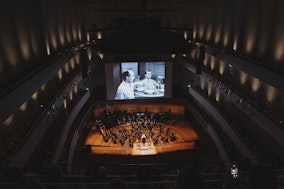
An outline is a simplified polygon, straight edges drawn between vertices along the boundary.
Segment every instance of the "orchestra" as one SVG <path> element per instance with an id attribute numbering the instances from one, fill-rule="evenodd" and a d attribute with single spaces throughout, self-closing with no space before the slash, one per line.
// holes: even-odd
<path id="1" fill-rule="evenodd" d="M 125 111 L 121 111 L 115 110 L 115 112 L 106 111 L 102 118 L 96 121 L 96 125 L 99 130 L 104 142 L 111 142 L 115 144 L 119 144 L 123 145 L 126 144 L 130 147 L 133 147 L 134 142 L 138 143 L 139 141 L 145 145 L 146 141 L 149 140 L 155 145 L 165 142 L 176 141 L 176 135 L 174 131 L 168 126 L 161 122 L 160 117 L 167 117 L 165 116 L 159 116 L 164 113 L 154 114 L 156 113 L 145 112 L 129 113 Z"/>

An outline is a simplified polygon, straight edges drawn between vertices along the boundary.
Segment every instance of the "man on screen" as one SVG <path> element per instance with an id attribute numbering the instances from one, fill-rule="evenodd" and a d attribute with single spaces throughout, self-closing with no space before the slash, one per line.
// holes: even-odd
<path id="1" fill-rule="evenodd" d="M 135 76 L 134 77 L 134 72 L 131 70 L 127 70 L 122 73 L 122 81 L 120 85 L 118 86 L 115 98 L 115 100 L 130 99 L 134 99 L 134 90 L 133 83 Z"/>
<path id="2" fill-rule="evenodd" d="M 153 79 L 152 78 L 152 72 L 150 70 L 146 70 L 145 73 L 145 77 L 142 81 L 143 85 L 144 86 L 146 90 L 155 90 L 160 86 L 158 82 Z"/>

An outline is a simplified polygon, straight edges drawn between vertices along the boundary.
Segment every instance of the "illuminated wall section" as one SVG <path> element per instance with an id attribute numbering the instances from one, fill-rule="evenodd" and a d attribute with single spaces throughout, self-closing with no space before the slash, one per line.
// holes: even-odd
<path id="1" fill-rule="evenodd" d="M 261 85 L 261 81 L 254 77 L 252 77 L 251 80 L 251 87 L 253 92 L 257 92 L 259 89 Z"/>
<path id="2" fill-rule="evenodd" d="M 92 54 L 93 51 L 90 49 L 86 49 L 87 55 L 89 62 L 91 60 L 93 55 Z"/>
<path id="3" fill-rule="evenodd" d="M 202 77 L 200 79 L 200 87 L 203 91 L 205 89 L 206 83 L 206 79 Z"/>
<path id="4" fill-rule="evenodd" d="M 210 62 L 210 69 L 213 71 L 216 65 L 216 61 L 215 63 L 216 59 L 214 58 L 212 58 Z"/>
<path id="5" fill-rule="evenodd" d="M 26 24 L 27 24 L 28 36 L 27 36 L 28 38 L 27 43 L 29 43 L 30 48 L 29 51 L 30 51 L 29 53 L 27 52 L 29 55 L 27 55 L 27 59 L 30 60 L 31 60 L 32 57 L 30 56 L 39 56 L 41 52 L 40 51 L 40 44 L 38 36 L 36 33 L 37 28 L 36 28 L 29 22 L 33 22 L 34 21 L 32 20 L 36 18 L 30 18 L 26 19 L 28 20 Z M 29 45 L 25 45 L 27 46 Z"/>
<path id="6" fill-rule="evenodd" d="M 43 84 L 40 89 L 42 90 L 40 91 L 45 91 L 46 89 L 46 84 Z"/>
<path id="7" fill-rule="evenodd" d="M 46 44 L 46 49 L 47 55 L 50 55 L 51 53 L 49 42 L 47 35 L 45 40 Z"/>
<path id="8" fill-rule="evenodd" d="M 72 7 L 68 7 L 65 14 L 64 13 L 65 18 L 65 22 L 64 25 L 66 40 L 68 41 L 65 41 L 69 44 L 73 43 L 72 42 L 72 38 L 73 32 L 72 28 L 73 16 L 73 11 L 74 11 Z M 65 5 L 66 7 L 66 4 Z"/>
<path id="9" fill-rule="evenodd" d="M 59 12 L 58 8 L 59 6 L 58 2 L 54 1 L 49 1 L 49 2 L 45 4 L 47 13 L 45 16 L 47 17 L 45 19 L 47 23 L 46 25 L 47 27 L 47 36 L 49 43 L 50 53 L 55 52 L 58 50 L 58 44 L 60 43 L 58 38 L 59 38 L 58 28 L 57 17 L 59 17 Z M 50 14 L 51 11 L 54 14 Z"/>
<path id="10" fill-rule="evenodd" d="M 188 32 L 186 31 L 184 31 L 183 34 L 185 40 L 189 39 L 188 38 Z"/>
<path id="11" fill-rule="evenodd" d="M 73 89 L 75 94 L 79 93 L 78 92 L 78 85 L 75 85 Z"/>
<path id="12" fill-rule="evenodd" d="M 60 24 L 58 27 L 59 39 L 60 45 L 63 46 L 65 45 L 65 30 L 63 26 L 64 26 L 64 24 Z"/>
<path id="13" fill-rule="evenodd" d="M 269 41 L 272 35 L 271 21 L 270 18 L 272 17 L 269 15 L 272 15 L 274 10 L 272 8 L 272 3 L 269 1 L 259 1 L 260 5 L 260 9 L 261 14 L 259 14 L 259 17 L 261 21 L 261 24 L 259 24 L 258 35 L 257 41 L 261 42 L 259 44 L 258 42 L 257 49 L 259 55 L 257 56 L 263 57 L 263 56 L 265 53 L 270 51 L 269 45 Z"/>
<path id="14" fill-rule="evenodd" d="M 98 31 L 100 32 L 97 32 L 97 39 L 102 39 L 102 32 Z"/>
<path id="15" fill-rule="evenodd" d="M 200 6 L 196 6 L 194 10 L 193 8 L 194 15 L 198 15 L 196 16 L 194 16 L 192 21 L 193 23 L 192 22 L 193 28 L 193 36 L 192 36 L 194 40 L 197 40 L 198 39 L 199 25 L 199 20 L 200 10 Z"/>
<path id="16" fill-rule="evenodd" d="M 247 11 L 248 15 L 246 17 L 245 29 L 244 36 L 244 48 L 245 52 L 249 54 L 254 50 L 255 46 L 257 33 L 258 29 L 259 17 L 259 13 L 258 13 L 254 3 L 252 2 L 254 1 L 248 1 L 248 7 Z"/>
<path id="17" fill-rule="evenodd" d="M 27 101 L 23 103 L 19 108 L 20 111 L 26 111 L 27 107 Z"/>
<path id="18" fill-rule="evenodd" d="M 239 51 L 239 52 L 243 51 L 244 47 L 243 49 L 242 43 L 244 26 L 246 11 L 245 5 L 243 5 L 247 2 L 243 1 L 237 1 L 240 3 L 236 3 L 234 14 L 234 22 L 232 23 L 233 25 L 232 42 L 233 47 L 232 47 L 234 51 Z"/>
<path id="19" fill-rule="evenodd" d="M 5 120 L 3 124 L 6 126 L 10 125 L 10 123 L 11 125 L 14 119 L 14 115 L 13 114 L 11 115 Z"/>
<path id="20" fill-rule="evenodd" d="M 80 61 L 80 54 L 79 53 L 75 55 L 74 58 L 76 64 L 79 65 Z"/>
<path id="21" fill-rule="evenodd" d="M 27 61 L 31 58 L 31 54 L 32 54 L 31 50 L 30 39 L 28 28 L 27 29 L 28 24 L 26 22 L 26 18 L 24 17 L 17 17 L 16 24 L 16 28 L 18 39 L 18 41 L 20 49 L 21 54 L 23 59 Z"/>
<path id="22" fill-rule="evenodd" d="M 230 29 L 228 25 L 226 25 L 224 29 L 223 36 L 223 45 L 224 47 L 228 47 L 230 35 Z"/>
<path id="23" fill-rule="evenodd" d="M 219 74 L 222 75 L 224 74 L 225 69 L 226 65 L 225 62 L 221 61 L 217 61 L 219 62 Z"/>
<path id="24" fill-rule="evenodd" d="M 205 56 L 205 58 L 203 62 L 204 66 L 206 67 L 208 64 L 209 62 L 209 65 L 212 60 L 213 58 L 214 60 L 214 57 L 210 55 L 206 55 L 208 56 Z"/>
<path id="25" fill-rule="evenodd" d="M 87 33 L 86 34 L 86 40 L 89 41 L 91 40 L 91 37 L 89 32 Z"/>
<path id="26" fill-rule="evenodd" d="M 68 22 L 65 23 L 66 33 L 66 38 L 68 43 L 71 43 L 72 39 L 72 37 L 70 36 L 72 36 L 71 32 L 72 34 L 71 30 L 72 32 L 70 25 L 70 23 Z"/>
<path id="27" fill-rule="evenodd" d="M 57 36 L 56 27 L 55 23 L 54 23 L 50 21 L 49 23 L 48 32 L 49 42 L 50 40 L 50 47 L 53 48 L 49 50 L 53 51 L 56 51 L 58 47 L 57 40 Z"/>
<path id="28" fill-rule="evenodd" d="M 240 83 L 243 85 L 245 85 L 248 79 L 248 74 L 242 71 L 239 72 Z"/>
<path id="29" fill-rule="evenodd" d="M 76 41 L 77 39 L 78 34 L 76 33 L 78 32 L 77 29 L 76 19 L 75 19 L 73 15 L 72 24 L 72 37 L 73 41 Z"/>
<path id="30" fill-rule="evenodd" d="M 234 3 L 231 1 L 224 1 L 223 6 L 224 11 L 223 12 L 224 16 L 223 17 L 224 21 L 222 35 L 222 43 L 225 48 L 232 48 L 228 45 L 231 44 L 230 39 L 231 41 L 232 37 L 233 31 L 232 33 L 233 25 L 232 27 L 233 23 L 232 20 L 234 19 L 235 9 L 235 3 Z"/>
<path id="31" fill-rule="evenodd" d="M 265 93 L 267 101 L 271 103 L 275 100 L 277 92 L 277 90 L 273 87 L 269 85 L 266 85 L 266 95 Z"/>
<path id="32" fill-rule="evenodd" d="M 203 38 L 205 31 L 205 15 L 201 13 L 200 12 L 199 19 L 198 32 L 198 36 L 201 40 Z"/>
<path id="33" fill-rule="evenodd" d="M 215 101 L 217 102 L 221 101 L 220 100 L 221 93 L 219 88 L 215 88 L 216 90 L 216 95 L 215 93 L 216 97 L 215 95 Z"/>
<path id="34" fill-rule="evenodd" d="M 67 62 L 64 66 L 65 75 L 66 74 L 70 73 L 69 72 L 69 64 Z"/>
<path id="35" fill-rule="evenodd" d="M 196 39 L 197 37 L 197 29 L 194 29 L 193 34 L 193 39 Z M 195 28 L 197 28 L 196 26 Z"/>
<path id="36" fill-rule="evenodd" d="M 236 32 L 233 40 L 233 50 L 236 51 L 237 51 L 238 47 L 238 39 L 237 34 Z"/>
<path id="37" fill-rule="evenodd" d="M 278 61 L 279 61 L 283 60 L 284 56 L 284 34 L 282 33 L 281 37 L 276 37 L 278 38 L 274 41 L 275 43 L 274 58 L 274 59 Z M 284 30 L 284 27 L 283 28 Z"/>
<path id="38" fill-rule="evenodd" d="M 212 39 L 213 31 L 214 12 L 212 8 L 213 8 L 213 1 L 209 1 L 208 3 L 209 5 L 207 11 L 206 31 L 205 38 L 208 42 L 209 41 Z"/>
<path id="39" fill-rule="evenodd" d="M 58 69 L 57 75 L 59 80 L 62 80 L 63 75 L 62 70 L 61 68 L 59 71 Z"/>
<path id="40" fill-rule="evenodd" d="M 63 5 L 63 10 L 60 10 L 63 12 L 58 12 L 59 15 L 63 15 L 61 16 L 59 16 L 57 20 L 58 35 L 60 45 L 63 47 L 65 46 L 67 41 L 66 36 L 66 27 L 65 29 L 66 25 L 65 24 L 67 21 L 66 15 L 68 15 L 68 11 Z"/>
<path id="41" fill-rule="evenodd" d="M 207 88 L 208 92 L 208 96 L 211 96 L 213 89 L 213 87 L 212 82 L 207 82 L 208 90 Z"/>
<path id="42" fill-rule="evenodd" d="M 73 71 L 75 68 L 75 62 L 74 58 L 73 58 L 69 60 L 70 62 L 70 66 Z"/>
<path id="43" fill-rule="evenodd" d="M 222 29 L 222 24 L 220 23 L 219 22 L 215 28 L 215 32 L 214 41 L 217 45 L 220 41 Z"/>
<path id="44" fill-rule="evenodd" d="M 32 95 L 32 99 L 35 100 L 37 100 L 38 96 L 38 92 L 37 91 L 33 93 L 35 94 Z"/>
<path id="45" fill-rule="evenodd" d="M 72 89 L 69 93 L 69 98 L 72 102 L 73 98 L 73 93 Z"/>
<path id="46" fill-rule="evenodd" d="M 280 63 L 283 64 L 284 54 L 284 25 L 283 21 L 284 13 L 283 11 L 284 3 L 283 1 L 278 1 L 277 8 L 277 16 L 275 22 L 275 32 L 276 33 L 272 34 L 273 40 L 272 49 L 271 47 L 272 53 L 272 55 L 275 60 Z"/>
<path id="47" fill-rule="evenodd" d="M 218 1 L 213 3 L 212 7 L 214 7 L 214 11 L 213 9 L 214 15 L 213 24 L 214 26 L 213 36 L 213 41 L 216 45 L 217 44 L 219 43 L 221 39 L 223 23 L 224 11 L 223 6 L 224 2 L 222 0 L 218 0 Z"/>
<path id="48" fill-rule="evenodd" d="M 10 16 L 12 17 L 6 16 L 8 17 L 5 21 L 5 26 L 2 26 L 6 29 L 5 30 L 1 30 L 1 41 L 4 47 L 3 50 L 6 56 L 5 56 L 8 62 L 9 66 L 11 66 L 13 70 L 15 70 L 17 65 L 18 65 L 19 55 L 18 55 L 16 50 L 14 49 L 18 49 L 17 40 L 15 40 L 15 36 L 17 36 L 16 31 L 12 28 L 16 27 L 14 25 L 14 21 L 11 19 L 14 17 Z"/>
<path id="49" fill-rule="evenodd" d="M 29 34 L 30 40 L 32 51 L 32 56 L 38 56 L 42 53 L 40 49 L 41 47 L 41 43 L 39 37 L 38 30 L 37 32 L 37 27 L 31 23 L 28 23 Z M 31 20 L 31 18 L 29 18 L 29 22 L 32 22 L 32 19 L 35 19 L 34 16 Z"/>
<path id="50" fill-rule="evenodd" d="M 78 27 L 78 37 L 79 41 L 82 41 L 82 39 L 83 35 L 82 37 L 82 32 L 80 27 Z M 88 39 L 84 39 L 83 41 L 86 41 Z"/>
<path id="51" fill-rule="evenodd" d="M 67 100 L 68 99 L 64 99 L 63 103 L 65 110 L 67 107 L 67 103 L 68 105 Z"/>
<path id="52" fill-rule="evenodd" d="M 45 41 L 44 42 L 47 56 L 48 55 L 50 55 L 52 50 L 52 46 L 50 38 L 50 32 L 49 27 L 51 24 L 50 25 L 51 20 L 50 22 L 51 19 L 47 13 L 48 12 L 50 8 L 49 7 L 46 2 L 45 4 L 43 1 L 43 3 L 42 20 L 45 23 L 43 27 L 44 34 L 43 32 L 44 39 Z"/>

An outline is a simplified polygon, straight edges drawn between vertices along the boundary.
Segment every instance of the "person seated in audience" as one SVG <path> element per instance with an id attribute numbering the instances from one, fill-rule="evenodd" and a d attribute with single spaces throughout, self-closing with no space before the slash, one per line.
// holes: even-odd
<path id="1" fill-rule="evenodd" d="M 25 178 L 23 183 L 24 184 L 18 187 L 18 188 L 25 189 L 44 189 L 47 187 L 44 187 L 38 178 L 30 177 L 32 178 Z"/>
<path id="2" fill-rule="evenodd" d="M 176 189 L 203 189 L 205 188 L 205 184 L 204 179 L 200 171 L 195 168 L 191 166 L 186 166 L 180 171 L 176 179 Z"/>
<path id="3" fill-rule="evenodd" d="M 151 188 L 149 184 L 146 185 L 143 183 L 152 181 L 152 169 L 151 167 L 146 165 L 147 166 L 141 166 L 137 168 L 136 173 L 136 180 L 140 183 L 138 184 L 137 185 L 137 189 L 140 189 Z"/>
<path id="4" fill-rule="evenodd" d="M 91 174 L 92 178 L 91 176 L 93 182 L 103 183 L 106 182 L 107 178 L 107 174 L 108 170 L 103 166 L 100 166 L 96 167 L 96 168 L 92 170 L 92 176 Z"/>
<path id="5" fill-rule="evenodd" d="M 249 173 L 248 182 L 248 188 L 251 189 L 276 189 L 277 187 L 277 177 L 276 173 L 274 169 L 270 167 L 258 164 L 254 166 L 253 166 Z"/>
<path id="6" fill-rule="evenodd" d="M 128 186 L 120 179 L 115 179 L 111 180 L 111 181 L 107 183 L 106 188 L 107 189 L 128 189 Z"/>

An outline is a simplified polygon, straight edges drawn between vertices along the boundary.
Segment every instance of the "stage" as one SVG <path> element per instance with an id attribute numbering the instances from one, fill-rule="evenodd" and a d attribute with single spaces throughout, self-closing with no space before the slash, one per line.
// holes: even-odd
<path id="1" fill-rule="evenodd" d="M 130 144 L 128 138 L 123 144 L 118 142 L 116 143 L 110 140 L 106 141 L 104 140 L 99 128 L 95 126 L 91 129 L 85 141 L 84 145 L 90 146 L 92 154 L 102 154 L 125 155 L 142 156 L 160 154 L 168 152 L 172 152 L 177 151 L 195 149 L 195 141 L 199 139 L 198 135 L 191 126 L 186 119 L 181 116 L 177 116 L 174 120 L 169 121 L 165 124 L 164 122 L 165 127 L 170 128 L 171 132 L 175 133 L 175 140 L 171 141 L 171 140 L 166 141 L 160 140 L 155 141 L 149 137 L 146 138 L 145 144 L 144 145 L 141 139 L 137 140 Z M 126 124 L 121 126 L 121 125 L 112 129 L 128 130 L 132 127 L 128 124 Z"/>

